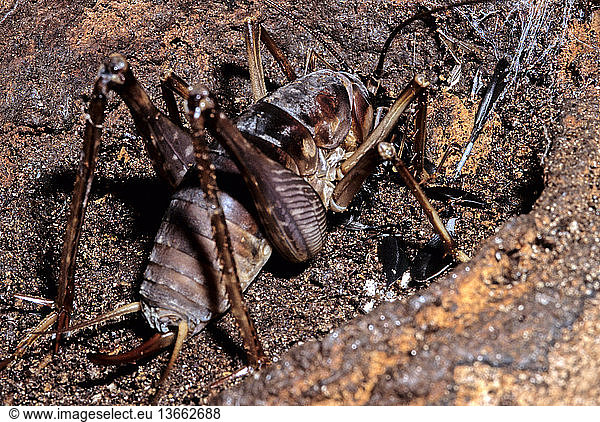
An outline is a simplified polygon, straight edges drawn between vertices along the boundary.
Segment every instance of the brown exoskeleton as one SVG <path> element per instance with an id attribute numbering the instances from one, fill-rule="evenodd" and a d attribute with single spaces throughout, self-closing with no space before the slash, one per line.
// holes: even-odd
<path id="1" fill-rule="evenodd" d="M 378 68 L 366 83 L 351 73 L 323 69 L 297 79 L 289 64 L 265 31 L 253 22 L 248 22 L 247 35 L 251 79 L 256 103 L 232 123 L 220 110 L 206 88 L 191 88 L 174 74 L 166 74 L 162 85 L 169 115 L 158 111 L 136 80 L 125 58 L 115 54 L 101 67 L 90 102 L 84 140 L 84 148 L 76 182 L 62 256 L 56 309 L 18 347 L 13 357 L 21 356 L 37 335 L 58 321 L 57 337 L 68 329 L 73 300 L 73 272 L 81 226 L 90 189 L 102 130 L 106 97 L 110 91 L 116 92 L 126 103 L 145 142 L 158 174 L 176 190 L 159 230 L 140 291 L 141 301 L 126 306 L 102 318 L 141 310 L 148 321 L 159 333 L 135 350 L 122 356 L 100 356 L 95 359 L 106 363 L 130 361 L 175 343 L 170 369 L 185 338 L 200 331 L 208 322 L 231 306 L 242 330 L 251 365 L 259 365 L 265 358 L 241 299 L 241 292 L 253 279 L 270 256 L 271 248 L 290 261 L 303 261 L 317 254 L 325 240 L 325 210 L 344 211 L 377 162 L 376 147 L 385 159 L 392 160 L 405 180 L 423 204 L 448 246 L 448 251 L 462 261 L 466 258 L 453 248 L 451 239 L 410 173 L 385 141 L 401 114 L 411 101 L 418 98 L 424 116 L 426 80 L 418 76 L 400 96 L 383 120 L 372 130 L 373 112 L 372 97 L 382 72 L 385 49 Z M 285 71 L 291 83 L 267 95 L 264 85 L 258 49 L 261 39 Z M 179 119 L 173 92 L 185 98 L 191 131 L 184 128 Z M 204 141 L 204 130 L 209 130 L 223 148 L 208 148 Z M 252 202 L 239 190 L 241 178 L 249 190 Z"/>

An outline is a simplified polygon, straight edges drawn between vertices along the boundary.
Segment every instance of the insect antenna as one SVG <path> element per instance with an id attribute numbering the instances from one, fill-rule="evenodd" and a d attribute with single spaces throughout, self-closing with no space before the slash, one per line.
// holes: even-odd
<path id="1" fill-rule="evenodd" d="M 457 7 L 488 2 L 492 0 L 465 0 L 448 4 L 414 14 L 413 16 L 403 21 L 394 28 L 386 40 L 379 57 L 378 63 L 369 80 L 367 88 L 368 88 L 370 92 L 374 93 L 378 90 L 381 78 L 383 74 L 383 70 L 385 59 L 393 41 L 400 32 L 409 25 L 418 20 L 422 20 L 434 14 Z"/>

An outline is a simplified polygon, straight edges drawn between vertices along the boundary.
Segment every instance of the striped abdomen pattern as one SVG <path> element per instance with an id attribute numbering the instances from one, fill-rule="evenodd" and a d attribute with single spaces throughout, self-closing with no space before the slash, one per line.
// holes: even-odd
<path id="1" fill-rule="evenodd" d="M 170 325 L 176 325 L 180 319 L 188 319 L 192 333 L 198 332 L 212 319 L 225 311 L 229 307 L 227 297 L 220 281 L 221 273 L 218 263 L 208 211 L 203 192 L 195 183 L 195 175 L 191 172 L 191 177 L 186 177 L 174 195 L 159 229 L 140 290 L 145 315 L 152 326 L 165 333 Z M 271 249 L 254 219 L 242 204 L 225 192 L 221 192 L 219 196 L 226 218 L 239 277 L 243 290 L 252 281 L 271 255 Z"/>

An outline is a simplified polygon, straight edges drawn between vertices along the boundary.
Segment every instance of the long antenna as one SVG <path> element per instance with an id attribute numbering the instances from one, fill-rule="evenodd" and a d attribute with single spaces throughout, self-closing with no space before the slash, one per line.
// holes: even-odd
<path id="1" fill-rule="evenodd" d="M 407 26 L 418 20 L 424 20 L 425 18 L 437 13 L 457 7 L 474 4 L 488 2 L 492 0 L 465 0 L 438 7 L 418 13 L 405 20 L 395 27 L 386 40 L 383 47 L 381 54 L 380 54 L 378 63 L 372 75 L 369 83 L 374 82 L 374 86 L 378 87 L 381 78 L 383 73 L 383 69 L 386 56 L 395 37 Z"/>

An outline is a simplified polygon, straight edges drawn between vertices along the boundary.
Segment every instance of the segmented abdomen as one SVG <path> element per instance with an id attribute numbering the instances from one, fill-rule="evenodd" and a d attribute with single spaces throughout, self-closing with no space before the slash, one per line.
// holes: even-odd
<path id="1" fill-rule="evenodd" d="M 173 196 L 168 210 L 163 218 L 149 261 L 140 290 L 145 315 L 151 325 L 160 331 L 166 332 L 169 326 L 176 326 L 181 319 L 187 319 L 192 333 L 198 332 L 214 317 L 226 311 L 229 305 L 223 286 L 220 281 L 221 273 L 217 259 L 209 215 L 203 192 L 197 185 L 197 175 L 191 170 Z M 239 278 L 243 289 L 252 281 L 271 255 L 271 248 L 261 233 L 253 217 L 239 199 L 235 199 L 225 191 L 221 191 L 219 197 L 227 222 Z M 221 173 L 219 179 L 227 179 Z"/>
<path id="2" fill-rule="evenodd" d="M 356 77 L 343 73 L 324 70 L 309 75 L 281 88 L 264 98 L 239 117 L 236 124 L 242 134 L 268 156 L 308 182 L 301 184 L 287 180 L 273 180 L 264 189 L 278 190 L 280 200 L 299 204 L 314 188 L 326 207 L 336 178 L 331 176 L 331 168 L 349 151 L 355 149 L 369 129 L 371 117 L 367 91 Z M 177 189 L 160 227 L 140 291 L 145 315 L 152 326 L 163 333 L 183 319 L 188 320 L 192 334 L 198 332 L 213 318 L 227 309 L 229 305 L 220 279 L 221 273 L 218 267 L 209 214 L 202 190 L 197 186 L 197 175 L 191 170 Z M 230 160 L 222 155 L 215 155 L 219 186 L 222 190 L 219 197 L 225 214 L 239 276 L 243 290 L 253 280 L 270 256 L 271 250 L 255 219 L 255 211 L 241 177 Z M 291 242 L 302 239 L 311 244 L 320 245 L 326 229 L 324 218 L 316 218 L 324 212 L 318 201 L 291 208 L 295 223 L 283 226 L 292 230 L 303 225 L 310 227 L 300 236 L 290 235 L 276 242 Z M 279 209 L 275 204 L 257 204 L 276 213 Z M 336 162 L 332 164 L 332 151 L 341 150 Z M 311 256 L 317 253 L 307 246 Z"/>

